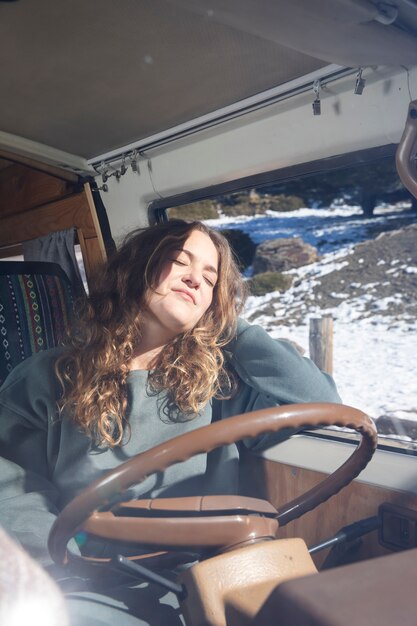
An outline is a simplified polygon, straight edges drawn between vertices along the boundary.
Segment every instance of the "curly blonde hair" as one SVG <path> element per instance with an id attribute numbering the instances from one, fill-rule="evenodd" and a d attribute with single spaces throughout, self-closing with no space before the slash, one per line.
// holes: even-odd
<path id="1" fill-rule="evenodd" d="M 216 248 L 219 260 L 218 279 L 214 288 L 212 303 L 194 328 L 177 336 L 165 346 L 156 359 L 155 368 L 149 372 L 149 385 L 155 392 L 166 390 L 169 401 L 188 419 L 194 418 L 210 399 L 229 397 L 235 387 L 235 377 L 225 364 L 223 349 L 236 334 L 237 317 L 244 304 L 246 289 L 227 240 L 219 233 L 198 222 L 176 220 L 133 231 L 95 279 L 88 298 L 82 303 L 78 312 L 76 325 L 67 350 L 57 359 L 55 370 L 64 390 L 59 405 L 61 410 L 67 408 L 76 424 L 98 444 L 113 447 L 121 443 L 127 424 L 125 416 L 128 402 L 126 382 L 131 362 L 141 338 L 141 319 L 147 309 L 146 296 L 157 287 L 162 268 L 172 253 L 181 248 L 193 230 L 197 230 L 208 235 Z"/>

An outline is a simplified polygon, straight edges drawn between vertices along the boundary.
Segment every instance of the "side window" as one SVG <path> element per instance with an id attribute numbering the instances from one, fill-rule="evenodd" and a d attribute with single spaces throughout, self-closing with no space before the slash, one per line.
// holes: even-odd
<path id="1" fill-rule="evenodd" d="M 311 319 L 333 318 L 333 374 L 344 403 L 360 408 L 376 419 L 379 432 L 387 438 L 413 446 L 417 439 L 417 407 L 415 393 L 414 359 L 417 352 L 417 245 L 417 203 L 402 186 L 395 169 L 394 158 L 374 163 L 244 190 L 166 209 L 167 218 L 198 219 L 223 232 L 234 249 L 251 291 L 244 314 L 248 321 L 262 325 L 274 336 L 292 340 L 309 354 Z"/>

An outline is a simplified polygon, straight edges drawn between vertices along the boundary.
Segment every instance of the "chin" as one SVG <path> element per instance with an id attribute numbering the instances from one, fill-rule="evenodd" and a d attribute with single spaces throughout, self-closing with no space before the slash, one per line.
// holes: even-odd
<path id="1" fill-rule="evenodd" d="M 179 335 L 190 331 L 195 327 L 196 323 L 191 324 L 188 322 L 183 322 L 180 320 L 176 320 L 172 322 L 171 322 L 168 327 L 175 335 Z"/>

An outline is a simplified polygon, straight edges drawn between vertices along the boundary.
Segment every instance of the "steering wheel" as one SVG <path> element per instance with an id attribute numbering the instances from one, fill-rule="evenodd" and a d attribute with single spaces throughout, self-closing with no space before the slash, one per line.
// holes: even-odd
<path id="1" fill-rule="evenodd" d="M 275 526 L 259 531 L 269 537 L 278 524 L 282 526 L 306 513 L 338 492 L 358 475 L 371 459 L 377 444 L 377 433 L 373 421 L 359 409 L 332 403 L 288 405 L 255 411 L 226 419 L 178 436 L 138 455 L 98 479 L 72 500 L 62 511 L 56 520 L 50 532 L 48 545 L 51 556 L 56 563 L 66 564 L 68 560 L 67 543 L 78 532 L 87 526 L 89 532 L 105 537 L 126 539 L 126 533 L 120 530 L 133 519 L 121 516 L 117 511 L 99 511 L 134 484 L 138 484 L 151 474 L 163 471 L 175 463 L 181 462 L 201 453 L 207 453 L 219 447 L 266 433 L 289 429 L 295 432 L 301 429 L 331 425 L 355 429 L 361 436 L 361 440 L 348 460 L 333 473 L 312 489 L 276 510 L 268 503 L 249 498 L 236 505 L 234 513 L 239 527 L 247 525 L 249 517 L 255 520 L 264 514 L 268 520 L 274 519 Z M 203 533 L 207 524 L 217 533 L 225 523 L 225 498 L 217 497 L 220 504 L 216 507 L 216 501 L 208 503 L 209 514 L 199 527 L 198 533 Z M 173 507 L 170 520 L 176 530 L 176 535 L 184 522 L 181 512 L 185 506 L 172 498 Z M 135 501 L 129 503 L 133 509 L 147 509 L 145 520 L 149 526 L 149 511 L 159 499 L 139 502 L 139 507 L 135 506 Z M 141 544 L 141 519 L 135 516 L 134 521 L 136 543 Z M 201 507 L 202 498 L 191 498 L 193 513 Z M 99 530 L 103 525 L 111 530 L 103 532 Z M 163 545 L 164 534 L 159 531 L 160 540 Z M 260 535 L 250 531 L 249 536 L 253 538 Z M 157 545 L 158 541 L 154 538 L 148 544 Z M 155 527 L 155 520 L 150 518 L 151 527 Z M 183 550 L 187 540 L 183 540 L 180 546 Z"/>

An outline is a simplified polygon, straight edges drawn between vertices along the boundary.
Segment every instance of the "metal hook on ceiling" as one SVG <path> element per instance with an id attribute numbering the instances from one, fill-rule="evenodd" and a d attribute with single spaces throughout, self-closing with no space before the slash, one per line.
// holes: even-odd
<path id="1" fill-rule="evenodd" d="M 321 115 L 321 106 L 320 95 L 321 83 L 319 79 L 318 79 L 314 81 L 313 88 L 313 92 L 315 96 L 315 98 L 312 104 L 313 114 L 315 116 Z"/>
<path id="2" fill-rule="evenodd" d="M 362 76 L 363 69 L 364 68 L 360 67 L 357 74 L 355 84 L 354 90 L 354 94 L 358 95 L 362 95 L 366 82 L 364 78 Z"/>

